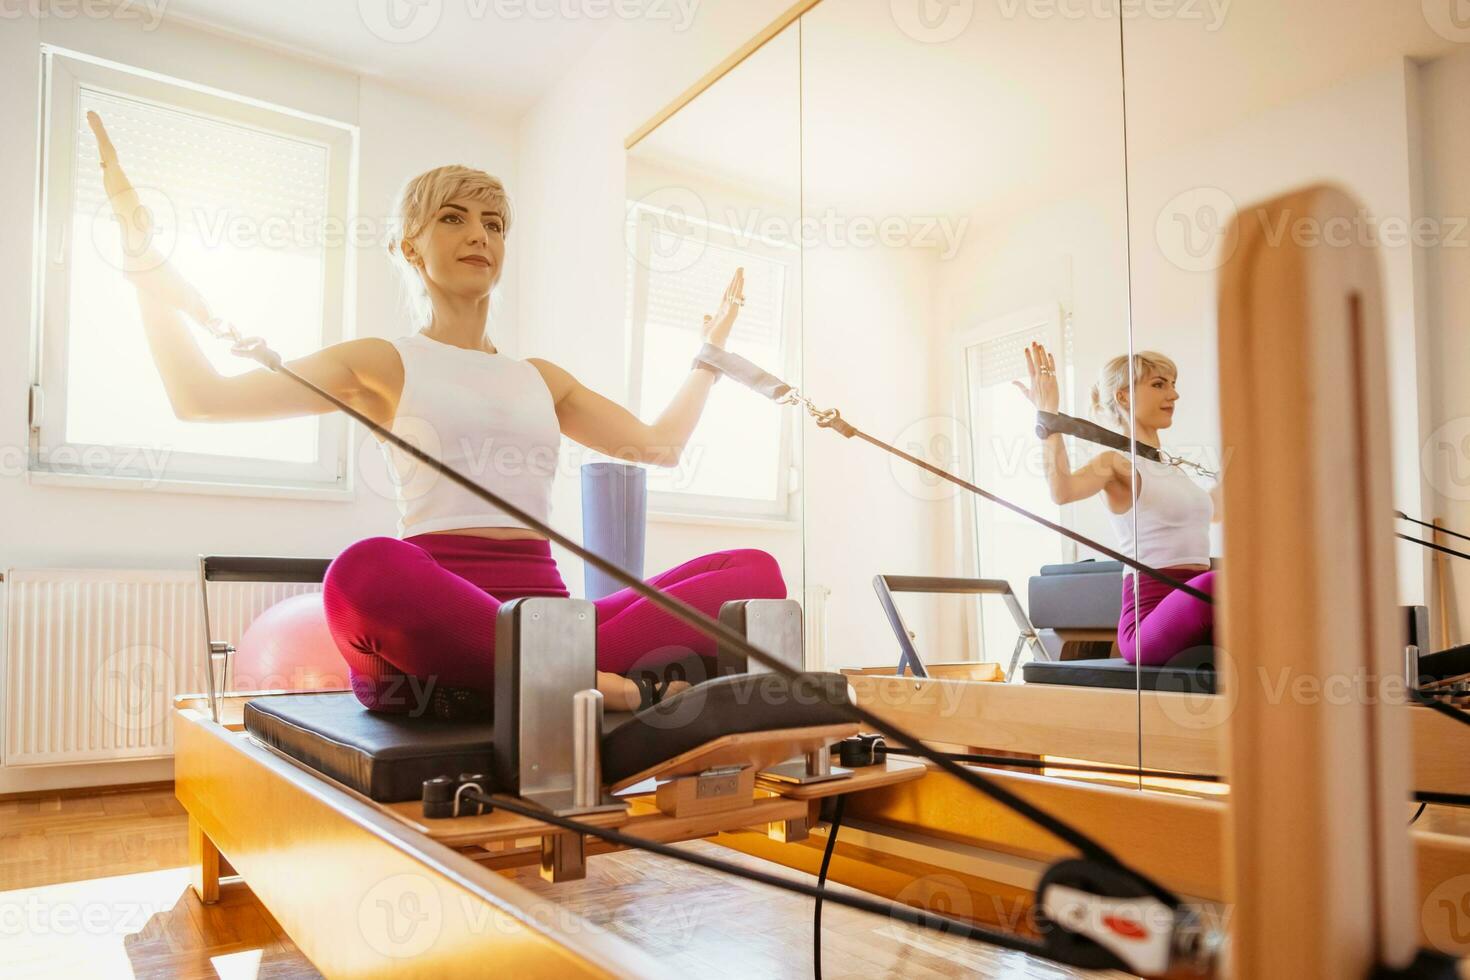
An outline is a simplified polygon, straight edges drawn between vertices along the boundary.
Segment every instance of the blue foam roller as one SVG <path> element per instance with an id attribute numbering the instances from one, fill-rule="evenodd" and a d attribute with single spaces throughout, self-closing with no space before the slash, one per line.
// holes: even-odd
<path id="1" fill-rule="evenodd" d="M 644 563 L 647 496 L 647 471 L 642 467 L 626 463 L 597 462 L 583 464 L 581 470 L 583 542 L 592 551 L 607 558 L 628 573 L 642 580 Z M 598 599 L 624 588 L 622 584 L 593 566 L 584 563 L 586 599 Z"/>

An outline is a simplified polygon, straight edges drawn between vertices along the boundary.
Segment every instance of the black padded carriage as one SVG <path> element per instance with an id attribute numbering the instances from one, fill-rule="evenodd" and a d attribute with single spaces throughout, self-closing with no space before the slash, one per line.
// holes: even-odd
<path id="1" fill-rule="evenodd" d="M 1218 678 L 1212 663 L 1172 664 L 1162 667 L 1137 667 L 1119 658 L 1106 658 L 1055 662 L 1037 661 L 1022 665 L 1024 682 L 1035 684 L 1052 684 L 1133 690 L 1136 686 L 1144 690 L 1204 694 L 1219 694 Z"/>
<path id="2" fill-rule="evenodd" d="M 1043 645 L 1056 660 L 1036 660 L 1022 666 L 1022 677 L 1026 683 L 1215 694 L 1219 690 L 1212 649 L 1184 652 L 1167 666 L 1138 668 L 1118 657 L 1076 657 L 1077 652 L 1115 650 L 1113 639 L 1121 612 L 1123 565 L 1119 561 L 1091 561 L 1045 566 L 1029 580 L 1028 598 L 1029 614 Z"/>
<path id="3" fill-rule="evenodd" d="M 488 718 L 482 721 L 446 721 L 430 716 L 395 715 L 368 711 L 350 691 L 321 694 L 296 694 L 257 697 L 245 703 L 243 716 L 246 732 L 283 754 L 381 803 L 420 799 L 424 780 L 438 776 L 492 772 L 493 722 Z"/>
<path id="4" fill-rule="evenodd" d="M 741 674 L 718 678 L 690 688 L 638 714 L 605 735 L 602 744 L 602 778 L 609 786 L 724 736 L 794 728 L 833 725 L 853 721 L 844 707 L 849 705 L 847 679 L 840 674 L 808 672 L 791 679 L 775 673 Z"/>
<path id="5" fill-rule="evenodd" d="M 489 792 L 498 792 L 492 756 L 494 726 L 492 720 L 456 721 L 370 712 L 350 692 L 256 697 L 244 705 L 244 728 L 255 738 L 305 766 L 381 803 L 421 799 L 423 781 L 438 776 L 477 772 L 490 777 Z M 702 683 L 638 714 L 609 713 L 605 719 L 602 749 L 604 783 L 611 784 L 654 767 L 722 736 L 836 724 L 852 720 L 842 709 L 848 703 L 846 678 L 832 673 L 802 673 L 794 681 L 777 674 L 749 674 L 724 677 Z"/>

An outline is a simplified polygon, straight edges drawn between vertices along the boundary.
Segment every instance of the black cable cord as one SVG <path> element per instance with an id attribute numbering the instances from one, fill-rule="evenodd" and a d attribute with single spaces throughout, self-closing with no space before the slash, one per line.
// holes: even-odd
<path id="1" fill-rule="evenodd" d="M 591 836 L 630 848 L 656 854 L 794 893 L 898 920 L 923 928 L 950 933 L 1053 960 L 1053 955 L 1039 942 L 905 905 L 834 891 L 738 865 L 670 845 L 554 814 L 514 798 L 467 790 L 462 798 L 574 832 Z"/>
<path id="2" fill-rule="evenodd" d="M 1411 689 L 1409 693 L 1409 700 L 1413 703 L 1427 707 L 1450 718 L 1463 724 L 1470 724 L 1470 713 L 1464 710 L 1424 694 L 1419 691 Z"/>
<path id="3" fill-rule="evenodd" d="M 813 963 L 815 980 L 822 980 L 821 939 L 821 928 L 822 910 L 826 889 L 826 880 L 843 816 L 846 794 L 836 796 L 827 839 L 818 875 L 817 886 L 823 892 L 814 899 L 813 916 Z"/>
<path id="4" fill-rule="evenodd" d="M 1398 532 L 1394 532 L 1397 538 L 1418 544 L 1428 549 L 1444 553 L 1462 559 L 1470 560 L 1470 554 L 1433 542 L 1424 540 L 1415 536 Z"/>
<path id="5" fill-rule="evenodd" d="M 1427 802 L 1421 802 L 1417 810 L 1409 822 L 1411 826 L 1418 821 L 1424 812 L 1427 806 Z"/>
<path id="6" fill-rule="evenodd" d="M 975 753 L 941 753 L 953 761 L 994 766 L 1004 766 L 1037 769 L 1053 769 L 1135 777 L 1177 779 L 1210 782 L 1221 782 L 1221 776 L 1122 766 L 1103 763 L 1084 763 L 1057 761 L 1029 760 Z M 887 748 L 887 755 L 917 755 L 906 750 Z"/>
<path id="7" fill-rule="evenodd" d="M 1412 517 L 1400 510 L 1395 510 L 1395 516 L 1399 519 L 1431 529 L 1437 532 L 1464 540 L 1470 541 L 1470 535 L 1463 534 L 1423 520 Z"/>
<path id="8" fill-rule="evenodd" d="M 1115 433 L 1087 420 L 1060 413 L 1038 412 L 1039 429 L 1044 428 L 1048 433 L 1066 435 L 1122 451 L 1130 451 L 1156 462 L 1165 462 L 1157 448 L 1141 444 L 1135 444 L 1122 435 Z M 1413 536 L 1395 532 L 1397 537 L 1458 558 L 1470 560 L 1470 554 Z M 1394 510 L 1394 517 L 1464 540 L 1470 540 L 1470 535 L 1460 533 L 1411 517 L 1400 510 Z"/>
<path id="9" fill-rule="evenodd" d="M 1470 806 L 1470 795 L 1421 791 L 1416 791 L 1413 795 L 1414 801 L 1418 802 L 1449 806 L 1464 807 Z"/>
<path id="10" fill-rule="evenodd" d="M 213 334 L 235 340 L 233 353 L 248 357 L 304 386 L 398 448 L 567 550 L 691 627 L 789 679 L 799 678 L 800 671 L 750 643 L 739 633 L 688 604 L 653 587 L 510 502 L 459 473 L 284 365 L 279 355 L 260 338 L 240 338 L 236 330 L 228 335 L 206 326 Z M 1129 865 L 1094 838 L 977 773 L 920 746 L 920 740 L 890 721 L 855 703 L 849 701 L 840 707 L 875 731 L 887 732 L 900 742 L 916 746 L 919 753 L 973 789 L 995 800 L 1079 851 L 1083 855 L 1130 876 L 1162 903 L 1177 908 L 1180 899 L 1163 885 Z M 1037 517 L 1033 518 L 1069 536 L 1079 537 L 1068 530 Z M 1167 577 L 1151 569 L 1149 573 L 1169 581 Z M 1024 515 L 1030 512 L 1003 502 Z"/>
<path id="11" fill-rule="evenodd" d="M 1161 583 L 1211 605 L 1215 602 L 1209 594 L 1072 530 L 1021 507 L 939 467 L 888 444 L 853 426 L 844 419 L 839 434 L 849 437 L 855 436 L 976 495 L 1009 510 L 1065 537 L 1100 553 Z M 832 424 L 818 420 L 818 427 L 835 428 Z"/>
<path id="12" fill-rule="evenodd" d="M 857 437 L 864 441 L 1077 543 L 1081 544 L 1129 567 L 1159 582 L 1209 604 L 1214 604 L 1212 596 L 1135 559 L 1125 555 L 1069 528 L 1062 526 L 936 466 L 903 451 L 854 426 L 835 409 L 819 410 L 793 387 L 782 382 L 744 358 L 706 343 L 695 359 L 696 364 L 706 365 L 720 375 L 729 377 L 780 404 L 805 403 L 819 428 L 829 428 L 846 438 Z"/>

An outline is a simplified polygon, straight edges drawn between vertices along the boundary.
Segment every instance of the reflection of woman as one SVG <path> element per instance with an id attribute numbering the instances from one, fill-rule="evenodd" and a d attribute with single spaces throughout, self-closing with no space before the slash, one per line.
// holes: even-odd
<path id="1" fill-rule="evenodd" d="M 1053 502 L 1063 505 L 1103 493 L 1121 552 L 1213 596 L 1215 573 L 1209 570 L 1209 526 L 1216 510 L 1218 487 L 1206 492 L 1177 467 L 1137 457 L 1133 465 L 1125 454 L 1105 450 L 1076 471 L 1071 470 L 1060 433 L 1045 439 L 1044 464 Z M 1183 651 L 1211 643 L 1213 619 L 1211 605 L 1145 575 L 1125 575 L 1117 641 L 1125 660 L 1153 666 L 1165 664 Z M 1132 426 L 1137 443 L 1159 447 L 1159 432 L 1172 425 L 1177 399 L 1177 367 L 1168 357 L 1151 351 L 1134 354 L 1131 379 L 1127 354 L 1108 360 L 1092 393 L 1092 412 L 1097 421 L 1127 433 Z M 1060 401 L 1054 359 L 1039 343 L 1026 350 L 1030 387 L 1015 383 L 1040 411 L 1056 412 Z M 1136 404 L 1130 411 L 1130 387 Z"/>
<path id="2" fill-rule="evenodd" d="M 500 181 L 481 171 L 451 165 L 429 171 L 408 182 L 400 199 L 390 251 L 423 310 L 419 331 L 395 340 L 364 338 L 338 343 L 290 363 L 293 370 L 403 437 L 439 445 L 443 457 L 544 522 L 548 515 L 560 436 L 657 465 L 675 465 L 704 408 L 715 374 L 694 368 L 657 422 L 648 425 L 547 360 L 517 359 L 498 351 L 486 332 L 491 295 L 504 266 L 510 206 Z M 497 609 L 514 596 L 568 596 L 547 539 L 440 475 L 405 492 L 406 472 L 414 463 L 379 439 L 392 467 L 400 520 L 399 537 L 372 537 L 354 543 L 333 561 L 326 575 L 323 599 L 329 625 L 360 701 L 377 710 L 448 715 L 489 707 Z M 104 181 L 118 217 L 150 344 L 171 402 L 180 417 L 210 422 L 274 419 L 330 412 L 331 405 L 286 376 L 261 370 L 234 377 L 219 377 L 199 349 L 179 313 L 206 322 L 211 316 L 201 297 L 147 244 L 147 226 L 138 222 L 137 199 L 98 115 L 87 114 L 99 144 Z M 652 685 L 643 670 L 694 654 L 714 656 L 713 642 L 627 589 L 596 601 L 598 684 L 614 710 L 634 709 Z M 714 617 L 728 599 L 785 597 L 785 586 L 776 560 L 762 550 L 738 549 L 704 555 L 654 577 L 649 582 Z M 736 270 L 717 315 L 704 317 L 703 340 L 723 347 L 743 302 L 743 271 Z"/>

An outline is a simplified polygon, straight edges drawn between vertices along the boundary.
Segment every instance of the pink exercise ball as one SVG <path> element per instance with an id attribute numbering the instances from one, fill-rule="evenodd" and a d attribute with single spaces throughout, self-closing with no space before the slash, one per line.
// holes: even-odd
<path id="1" fill-rule="evenodd" d="M 234 661 L 232 685 L 236 691 L 269 690 L 301 691 L 345 688 L 349 686 L 346 663 L 338 650 L 327 624 L 321 592 L 312 592 L 287 598 L 266 609 L 251 622 L 237 646 Z"/>

